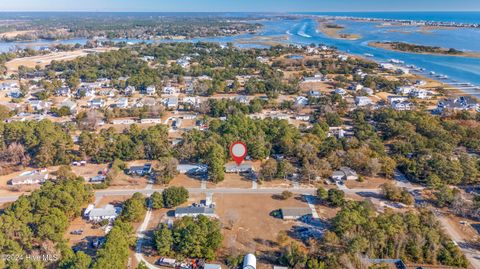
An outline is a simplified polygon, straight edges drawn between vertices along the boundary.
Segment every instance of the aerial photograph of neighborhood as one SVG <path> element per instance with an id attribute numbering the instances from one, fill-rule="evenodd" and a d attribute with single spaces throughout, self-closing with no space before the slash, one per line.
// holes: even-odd
<path id="1" fill-rule="evenodd" d="M 455 269 L 459 268 L 480 269 L 480 0 L 357 1 L 231 0 L 0 0 L 0 269 L 170 269 Z"/>

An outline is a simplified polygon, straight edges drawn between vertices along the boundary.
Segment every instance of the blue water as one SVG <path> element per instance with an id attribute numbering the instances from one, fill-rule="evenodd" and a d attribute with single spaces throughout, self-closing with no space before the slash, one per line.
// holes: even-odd
<path id="1" fill-rule="evenodd" d="M 480 29 L 460 28 L 445 30 L 434 30 L 426 32 L 416 27 L 380 26 L 380 22 L 365 22 L 341 20 L 335 22 L 345 26 L 344 33 L 352 33 L 361 35 L 360 40 L 343 40 L 331 38 L 317 31 L 317 24 L 314 19 L 306 18 L 304 19 L 282 19 L 260 22 L 265 26 L 258 35 L 263 36 L 289 36 L 287 43 L 300 45 L 323 44 L 337 47 L 340 51 L 361 56 L 368 54 L 374 55 L 373 59 L 380 62 L 396 59 L 403 61 L 407 64 L 416 66 L 427 70 L 424 75 L 428 76 L 428 72 L 433 71 L 438 74 L 446 75 L 451 79 L 443 82 L 453 82 L 452 80 L 471 83 L 480 87 L 480 58 L 459 57 L 416 54 L 390 51 L 367 46 L 370 41 L 399 41 L 418 44 L 444 47 L 470 51 L 480 52 Z M 330 15 L 350 15 L 355 14 L 361 17 L 376 17 L 402 19 L 433 20 L 475 23 L 480 23 L 480 12 L 444 13 L 391 13 L 326 13 Z M 190 40 L 176 41 L 174 42 L 194 42 L 199 41 L 218 42 L 224 44 L 232 42 L 239 38 L 252 37 L 252 34 L 233 37 L 199 38 Z M 7 51 L 14 45 L 25 46 L 33 43 L 0 43 L 0 51 Z M 55 43 L 85 44 L 86 40 L 81 39 L 59 41 Z M 142 42 L 172 42 L 171 40 L 157 41 L 129 40 L 119 39 L 113 41 L 123 41 L 135 43 Z M 243 48 L 262 47 L 257 44 L 240 44 L 236 44 Z M 474 90 L 464 90 L 465 92 L 480 97 L 480 91 Z M 37 48 L 45 42 L 35 42 Z"/>

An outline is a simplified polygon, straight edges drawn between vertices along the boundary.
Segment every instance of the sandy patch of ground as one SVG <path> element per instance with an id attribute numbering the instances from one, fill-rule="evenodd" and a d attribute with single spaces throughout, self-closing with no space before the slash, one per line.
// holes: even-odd
<path id="1" fill-rule="evenodd" d="M 37 65 L 44 67 L 51 63 L 53 60 L 60 61 L 66 61 L 74 59 L 78 57 L 85 56 L 92 53 L 100 52 L 104 52 L 112 50 L 116 50 L 118 48 L 95 48 L 93 49 L 85 49 L 63 52 L 57 52 L 44 55 L 33 56 L 31 57 L 17 58 L 10 61 L 5 64 L 7 68 L 7 72 L 10 74 L 18 71 L 18 67 L 23 65 L 30 68 L 34 68 Z"/>
<path id="2" fill-rule="evenodd" d="M 216 184 L 212 183 L 213 182 L 208 182 L 207 185 L 208 188 L 251 188 L 252 186 L 252 180 L 246 178 L 239 174 L 229 173 L 225 173 L 225 178 L 223 181 Z"/>
<path id="3" fill-rule="evenodd" d="M 180 174 L 176 176 L 172 179 L 172 181 L 167 185 L 172 186 L 182 186 L 186 188 L 199 188 L 201 185 L 201 181 L 184 174 Z M 159 188 L 163 186 L 157 185 Z"/>
<path id="4" fill-rule="evenodd" d="M 358 181 L 354 180 L 349 180 L 345 182 L 345 184 L 348 188 L 357 189 L 361 188 L 366 189 L 372 189 L 377 188 L 381 185 L 390 180 L 388 180 L 388 179 L 376 177 L 365 177 L 363 182 Z"/>

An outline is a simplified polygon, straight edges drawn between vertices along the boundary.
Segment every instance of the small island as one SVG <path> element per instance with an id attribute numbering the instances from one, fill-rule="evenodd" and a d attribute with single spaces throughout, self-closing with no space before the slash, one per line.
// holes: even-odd
<path id="1" fill-rule="evenodd" d="M 468 52 L 459 50 L 452 48 L 444 48 L 436 46 L 432 46 L 413 44 L 402 42 L 370 42 L 368 46 L 389 50 L 394 51 L 414 53 L 421 54 L 426 54 L 448 56 L 454 56 L 471 57 L 480 58 L 480 53 L 476 52 Z"/>
<path id="2" fill-rule="evenodd" d="M 318 31 L 319 31 L 330 37 L 338 39 L 351 40 L 357 40 L 361 38 L 362 37 L 358 34 L 344 33 L 339 32 L 345 29 L 345 27 L 341 25 L 333 23 L 324 22 L 320 22 L 318 27 Z"/>

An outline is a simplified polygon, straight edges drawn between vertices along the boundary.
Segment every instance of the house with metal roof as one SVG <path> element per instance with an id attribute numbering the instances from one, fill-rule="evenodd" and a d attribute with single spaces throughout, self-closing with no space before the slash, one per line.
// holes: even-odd
<path id="1" fill-rule="evenodd" d="M 8 183 L 13 186 L 20 185 L 27 185 L 40 184 L 45 182 L 48 177 L 48 173 L 35 170 L 36 171 L 31 171 L 23 173 L 19 176 L 10 180 Z"/>
<path id="2" fill-rule="evenodd" d="M 332 179 L 337 181 L 346 180 L 357 180 L 358 178 L 358 176 L 356 172 L 352 169 L 348 167 L 342 167 L 338 170 L 333 172 L 333 173 L 331 177 Z"/>
<path id="3" fill-rule="evenodd" d="M 236 173 L 253 172 L 254 170 L 254 168 L 252 164 L 248 163 L 243 163 L 239 165 L 238 165 L 234 163 L 229 163 L 224 165 L 225 171 L 227 173 Z"/>
<path id="4" fill-rule="evenodd" d="M 95 208 L 93 204 L 91 204 L 85 209 L 84 213 L 84 217 L 85 217 L 90 221 L 99 222 L 97 221 L 108 220 L 114 220 L 119 214 L 121 210 L 120 208 L 117 208 L 110 204 L 105 205 L 103 208 Z"/>
<path id="5" fill-rule="evenodd" d="M 303 217 L 303 216 L 310 215 L 312 214 L 312 210 L 308 207 L 304 207 L 302 208 L 281 208 L 280 210 L 282 218 L 282 219 L 287 220 L 296 220 Z"/>
<path id="6" fill-rule="evenodd" d="M 187 207 L 179 207 L 175 209 L 175 218 L 179 218 L 187 216 L 192 217 L 196 217 L 200 215 L 203 215 L 209 217 L 216 217 L 215 210 L 216 209 L 212 207 L 196 206 L 191 206 Z"/>

